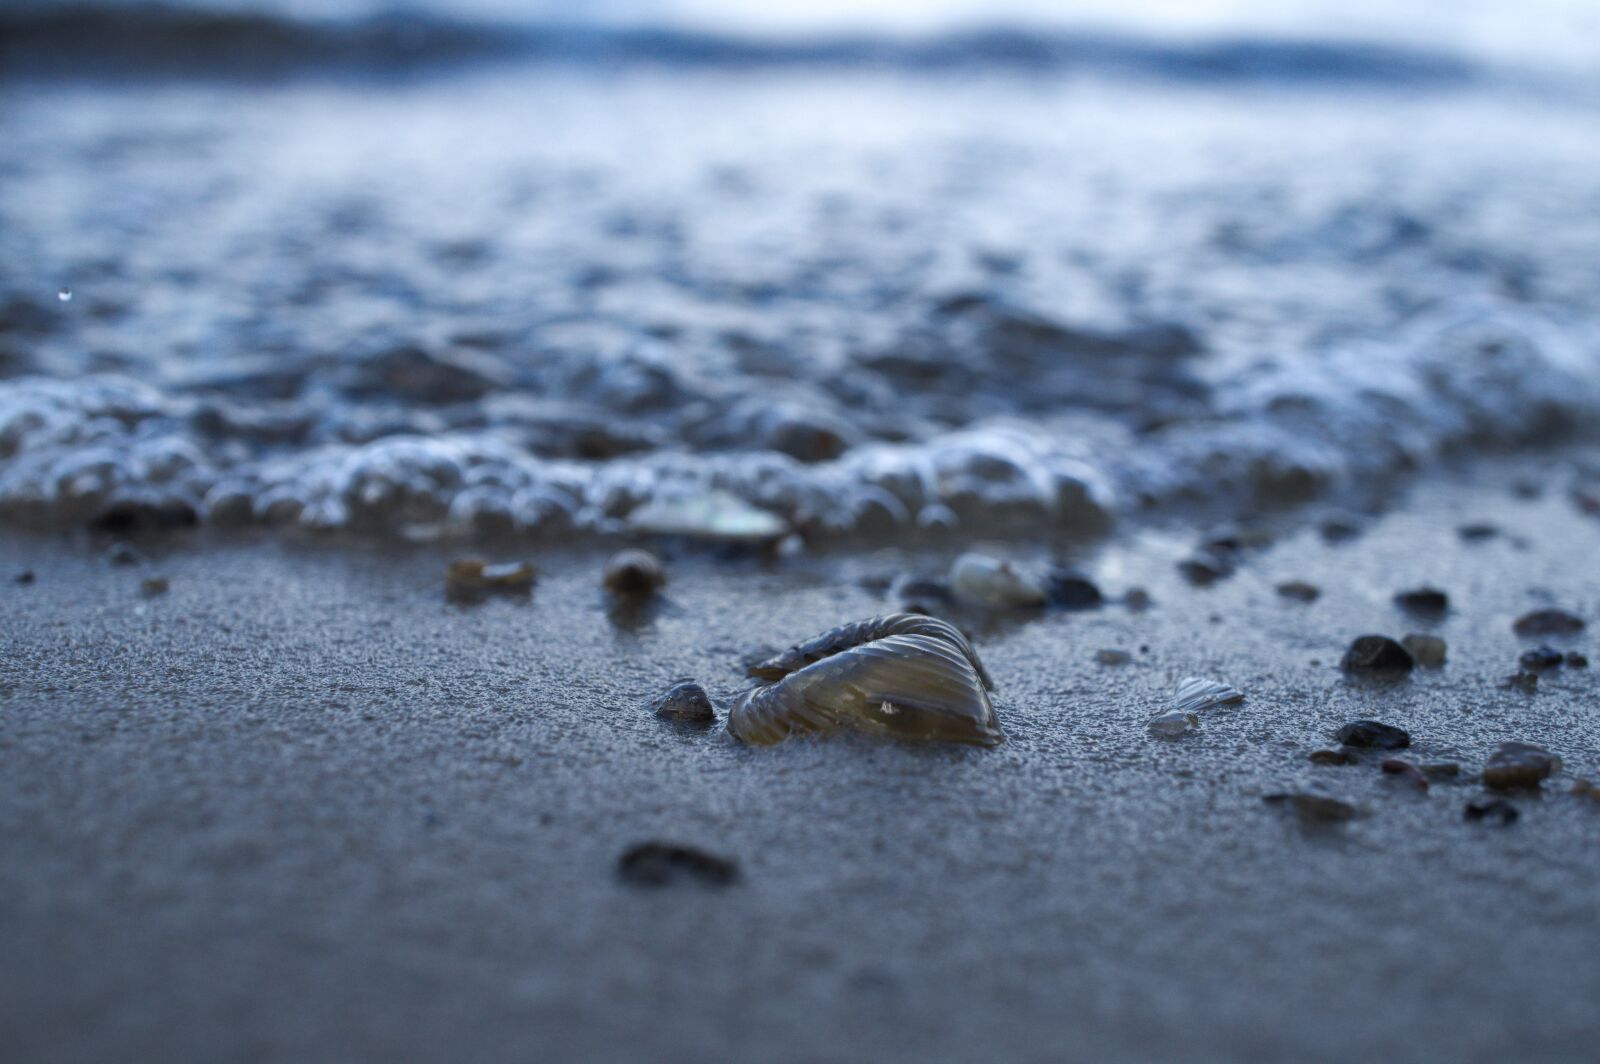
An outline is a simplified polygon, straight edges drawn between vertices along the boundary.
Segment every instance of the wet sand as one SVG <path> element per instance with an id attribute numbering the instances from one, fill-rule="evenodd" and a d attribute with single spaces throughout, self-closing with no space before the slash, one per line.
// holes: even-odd
<path id="1" fill-rule="evenodd" d="M 8 537 L 0 599 L 0 1057 L 14 1061 L 407 1059 L 812 1060 L 1589 1060 L 1600 1043 L 1600 803 L 1569 794 L 1574 776 L 1600 777 L 1600 670 L 1555 670 L 1532 696 L 1501 686 L 1522 647 L 1510 624 L 1524 610 L 1557 603 L 1592 620 L 1571 645 L 1596 657 L 1598 523 L 1553 489 L 1536 502 L 1512 498 L 1507 471 L 1430 484 L 1346 543 L 1301 530 L 1250 556 L 1234 577 L 1200 590 L 1175 575 L 1190 538 L 1144 532 L 1084 557 L 1108 594 L 1147 587 L 1153 607 L 1044 614 L 975 631 L 1009 741 L 995 750 L 938 748 L 838 738 L 757 749 L 652 719 L 641 706 L 679 677 L 699 678 L 725 708 L 745 656 L 887 608 L 856 579 L 928 564 L 888 553 L 780 563 L 675 557 L 667 602 L 651 617 L 612 617 L 596 585 L 603 553 L 537 552 L 544 576 L 529 600 L 450 606 L 441 593 L 446 550 L 367 551 L 295 541 L 183 540 L 149 546 L 146 564 L 114 567 L 88 541 Z M 1424 795 L 1384 780 L 1375 754 L 1356 766 L 1313 766 L 1306 757 L 1359 717 L 1406 727 L 1416 761 L 1458 761 L 1469 775 L 1500 740 L 1542 742 L 1567 762 L 1508 829 L 1463 821 L 1478 784 L 1437 782 Z M 1355 635 L 1432 629 L 1449 640 L 1449 664 L 1387 687 L 1349 683 L 1334 666 Z M 631 843 L 660 839 L 696 845 L 739 863 L 734 886 L 643 888 L 619 882 L 615 862 Z M 1245 704 L 1210 710 L 1196 736 L 1163 742 L 1144 730 L 1180 677 L 1224 678 L 1248 694 Z M 1367 815 L 1334 829 L 1306 830 L 1262 794 L 1306 789 L 1352 802 Z M 1427 582 L 1450 592 L 1453 612 L 1433 627 L 1405 620 L 1390 595 Z M 1272 590 L 1289 578 L 1321 584 L 1323 597 L 1305 606 Z M 1496 522 L 1503 534 L 1469 544 L 1455 530 L 1471 520 Z M 1133 652 L 1125 667 L 1096 664 L 1101 647 Z M 140 581 L 165 575 L 171 591 L 146 599 Z"/>

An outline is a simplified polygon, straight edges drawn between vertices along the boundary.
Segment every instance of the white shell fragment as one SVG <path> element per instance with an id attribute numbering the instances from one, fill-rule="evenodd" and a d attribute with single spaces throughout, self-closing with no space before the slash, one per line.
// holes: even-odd
<path id="1" fill-rule="evenodd" d="M 755 506 L 726 491 L 714 489 L 699 495 L 656 499 L 635 510 L 627 519 L 629 527 L 637 532 L 734 541 L 774 541 L 790 530 L 788 524 L 778 515 Z"/>
<path id="2" fill-rule="evenodd" d="M 988 556 L 969 552 L 958 557 L 951 568 L 948 580 L 953 594 L 966 604 L 990 608 L 1040 607 L 1046 600 L 1045 592 L 1040 584 L 1005 561 Z"/>
<path id="3" fill-rule="evenodd" d="M 1178 710 L 1172 710 L 1156 716 L 1148 724 L 1148 729 L 1152 735 L 1163 738 L 1175 738 L 1189 733 L 1197 729 L 1200 723 L 1198 716 L 1192 712 L 1188 713 Z"/>
<path id="4" fill-rule="evenodd" d="M 832 731 L 846 728 L 884 736 L 995 745 L 1004 739 L 988 695 L 993 684 L 967 639 L 948 623 L 928 616 L 900 613 L 843 625 L 749 669 L 760 682 L 740 696 L 729 711 L 728 731 L 750 744 L 771 745 L 795 733 Z"/>
<path id="5" fill-rule="evenodd" d="M 1173 711 L 1181 713 L 1199 713 L 1218 706 L 1243 702 L 1245 695 L 1224 682 L 1198 677 L 1187 677 L 1179 683 L 1174 693 L 1172 704 Z"/>

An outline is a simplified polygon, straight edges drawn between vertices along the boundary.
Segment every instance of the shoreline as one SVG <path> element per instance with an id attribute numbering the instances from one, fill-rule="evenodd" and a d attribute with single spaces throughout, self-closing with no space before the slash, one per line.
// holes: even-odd
<path id="1" fill-rule="evenodd" d="M 1145 587 L 1152 606 L 1006 617 L 973 629 L 1008 741 L 990 751 L 835 736 L 760 749 L 653 719 L 643 706 L 678 679 L 697 678 L 724 714 L 744 657 L 892 607 L 863 577 L 934 566 L 938 556 L 891 551 L 779 561 L 670 555 L 667 600 L 641 616 L 610 614 L 597 582 L 605 552 L 526 550 L 543 572 L 529 599 L 447 604 L 441 572 L 460 547 L 320 550 L 282 541 L 178 542 L 126 567 L 52 537 L 7 536 L 0 600 L 0 825 L 6 952 L 0 1046 L 27 1060 L 454 1057 L 797 1060 L 832 1059 L 1335 1059 L 1400 1052 L 1419 1060 L 1586 1059 L 1599 1035 L 1600 935 L 1593 885 L 1600 870 L 1600 804 L 1569 792 L 1575 777 L 1600 778 L 1600 669 L 1556 669 L 1531 696 L 1502 685 L 1523 648 L 1511 619 L 1539 605 L 1563 605 L 1591 622 L 1570 644 L 1595 656 L 1600 580 L 1588 566 L 1600 527 L 1570 504 L 1549 461 L 1519 458 L 1421 482 L 1353 539 L 1329 544 L 1310 526 L 1283 536 L 1208 588 L 1191 587 L 1174 568 L 1193 541 L 1156 529 L 1113 538 L 1080 559 L 1109 597 Z M 1508 828 L 1463 820 L 1483 757 L 1506 739 L 1542 743 L 1566 762 Z M 1342 767 L 1309 762 L 1341 724 L 1370 717 L 1406 728 L 1413 760 L 1459 762 L 1464 776 L 1416 794 L 1383 776 L 1376 751 Z M 1418 630 L 1445 637 L 1449 662 L 1385 687 L 1348 681 L 1335 668 L 1351 638 Z M 615 862 L 630 846 L 657 841 L 691 845 L 737 864 L 732 886 L 643 889 L 618 879 Z M 1207 712 L 1197 734 L 1164 742 L 1144 729 L 1184 675 L 1222 678 L 1248 700 Z M 1309 791 L 1350 803 L 1363 814 L 1343 825 L 1307 827 L 1261 798 L 1277 791 Z M 1405 619 L 1390 596 L 1424 583 L 1448 591 L 1452 609 L 1433 627 Z M 1294 578 L 1321 586 L 1315 603 L 1286 601 L 1273 587 Z M 1534 475 L 1549 482 L 1542 499 L 1514 498 L 1511 482 Z M 1500 534 L 1467 543 L 1458 526 L 1488 520 Z M 1101 648 L 1128 650 L 1128 665 L 1097 664 Z M 140 594 L 151 576 L 169 579 L 165 595 Z"/>

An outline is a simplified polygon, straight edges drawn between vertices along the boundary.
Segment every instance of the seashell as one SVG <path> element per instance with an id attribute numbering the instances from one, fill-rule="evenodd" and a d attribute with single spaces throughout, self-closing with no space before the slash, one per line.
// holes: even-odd
<path id="1" fill-rule="evenodd" d="M 607 562 L 602 575 L 602 585 L 607 592 L 617 597 L 644 597 L 654 593 L 666 584 L 666 574 L 658 559 L 651 553 L 638 549 L 625 549 L 618 552 Z"/>
<path id="2" fill-rule="evenodd" d="M 1229 685 L 1220 681 L 1196 677 L 1188 677 L 1181 681 L 1173 694 L 1172 711 L 1186 714 L 1197 713 L 1222 705 L 1238 703 L 1244 700 L 1245 696 Z"/>
<path id="3" fill-rule="evenodd" d="M 988 695 L 994 684 L 965 637 L 945 621 L 922 615 L 898 613 L 840 626 L 748 669 L 760 682 L 739 697 L 729 712 L 728 729 L 737 738 L 756 745 L 771 745 L 794 733 L 831 731 L 846 728 L 886 736 L 996 745 L 1004 739 Z"/>
<path id="4" fill-rule="evenodd" d="M 1044 589 L 1035 581 L 1017 570 L 1008 562 L 984 555 L 970 552 L 958 557 L 951 567 L 948 581 L 956 598 L 972 605 L 994 608 L 1034 607 L 1043 605 L 1046 600 Z"/>

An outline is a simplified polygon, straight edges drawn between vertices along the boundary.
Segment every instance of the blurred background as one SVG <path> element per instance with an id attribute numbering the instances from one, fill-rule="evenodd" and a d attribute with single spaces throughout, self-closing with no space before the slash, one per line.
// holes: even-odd
<path id="1" fill-rule="evenodd" d="M 1600 413 L 1596 381 L 1600 13 L 1578 0 L 1530 2 L 897 0 L 381 3 L 244 0 L 161 4 L 12 1 L 0 26 L 0 516 L 48 527 L 132 512 L 148 519 L 431 537 L 624 533 L 661 508 L 708 497 L 773 513 L 816 540 L 975 529 L 994 535 L 1073 535 L 1137 513 L 1226 514 L 1369 494 L 1451 455 L 1556 440 Z"/>

